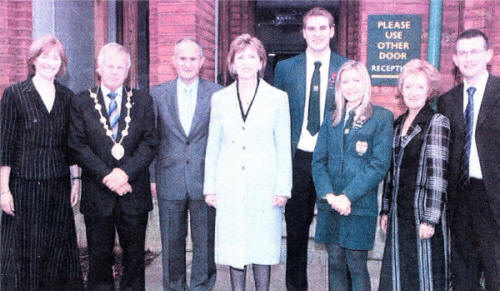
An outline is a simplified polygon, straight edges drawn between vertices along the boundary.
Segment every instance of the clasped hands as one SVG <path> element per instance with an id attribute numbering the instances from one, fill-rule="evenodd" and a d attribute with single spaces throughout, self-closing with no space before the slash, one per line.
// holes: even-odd
<path id="1" fill-rule="evenodd" d="M 325 198 L 332 209 L 336 210 L 341 215 L 348 216 L 351 212 L 351 203 L 347 196 L 344 194 L 335 195 L 334 193 L 329 193 L 325 195 Z"/>
<path id="2" fill-rule="evenodd" d="M 128 182 L 128 176 L 122 169 L 118 168 L 114 168 L 110 173 L 103 178 L 102 182 L 111 190 L 115 192 L 119 195 L 122 196 L 128 193 L 132 192 L 132 188 L 130 184 Z"/>

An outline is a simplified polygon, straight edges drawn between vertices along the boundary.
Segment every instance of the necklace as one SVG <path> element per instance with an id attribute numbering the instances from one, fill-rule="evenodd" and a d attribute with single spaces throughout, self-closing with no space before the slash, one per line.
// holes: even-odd
<path id="1" fill-rule="evenodd" d="M 125 136 L 127 136 L 129 127 L 131 121 L 130 112 L 132 105 L 130 101 L 132 96 L 132 90 L 127 91 L 127 100 L 125 106 L 127 109 L 127 115 L 124 120 L 125 120 L 125 128 L 122 130 L 120 139 L 117 143 L 113 137 L 112 131 L 109 127 L 107 123 L 107 118 L 103 115 L 101 110 L 102 106 L 98 102 L 97 93 L 101 89 L 98 86 L 96 92 L 92 92 L 89 88 L 90 96 L 94 102 L 94 107 L 100 115 L 100 121 L 104 129 L 106 134 L 111 140 L 114 144 L 111 150 L 111 154 L 116 160 L 120 160 L 124 155 L 125 151 L 123 146 L 121 144 Z"/>

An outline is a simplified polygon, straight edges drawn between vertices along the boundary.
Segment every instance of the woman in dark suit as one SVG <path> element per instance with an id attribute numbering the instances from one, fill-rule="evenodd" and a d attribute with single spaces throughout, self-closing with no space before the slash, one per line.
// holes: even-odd
<path id="1" fill-rule="evenodd" d="M 5 90 L 0 105 L 0 184 L 1 206 L 3 211 L 1 225 L 1 290 L 82 290 L 82 280 L 76 238 L 74 219 L 72 208 L 78 201 L 80 179 L 76 165 L 70 166 L 67 145 L 69 121 L 69 103 L 73 92 L 56 81 L 55 77 L 63 75 L 66 69 L 67 59 L 62 43 L 52 35 L 45 35 L 34 41 L 29 50 L 27 58 L 29 76 L 27 80 L 12 85 Z"/>
<path id="2" fill-rule="evenodd" d="M 408 110 L 394 122 L 393 156 L 391 169 L 387 176 L 383 195 L 380 224 L 382 231 L 387 233 L 387 237 L 383 259 L 379 290 L 449 290 L 446 269 L 447 256 L 445 251 L 447 245 L 445 216 L 445 206 L 447 181 L 446 176 L 450 137 L 450 124 L 448 118 L 434 111 L 428 101 L 439 93 L 440 75 L 436 68 L 426 61 L 416 59 L 407 63 L 400 74 L 398 88 Z"/>
<path id="3" fill-rule="evenodd" d="M 316 232 L 316 242 L 326 244 L 329 262 L 329 282 L 330 290 L 349 290 L 348 273 L 351 274 L 353 290 L 358 291 L 370 290 L 370 280 L 367 268 L 367 251 L 373 248 L 377 217 L 377 188 L 390 166 L 393 114 L 388 110 L 370 104 L 371 90 L 370 78 L 364 64 L 354 61 L 347 61 L 340 68 L 337 75 L 335 87 L 335 96 L 336 110 L 326 119 L 321 128 L 313 156 L 312 173 L 318 197 L 318 212 Z"/>

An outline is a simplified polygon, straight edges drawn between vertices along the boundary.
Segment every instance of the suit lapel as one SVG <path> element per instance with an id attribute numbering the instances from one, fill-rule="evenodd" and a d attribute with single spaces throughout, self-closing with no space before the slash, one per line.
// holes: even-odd
<path id="1" fill-rule="evenodd" d="M 105 103 L 104 98 L 102 92 L 103 91 L 99 89 L 97 96 L 98 102 L 101 106 L 101 110 L 102 116 L 104 116 L 106 118 L 106 122 L 109 128 L 111 129 L 110 123 L 109 120 Z"/>
<path id="2" fill-rule="evenodd" d="M 195 109 L 192 121 L 190 130 L 188 136 L 191 136 L 197 127 L 200 122 L 200 120 L 202 116 L 202 112 L 204 108 L 205 104 L 204 105 L 205 99 L 205 92 L 204 84 L 200 78 L 199 80 L 197 94 Z"/>
<path id="3" fill-rule="evenodd" d="M 498 99 L 498 94 L 499 89 L 495 83 L 495 78 L 490 75 L 487 82 L 484 93 L 478 116 L 477 122 L 476 129 L 485 121 L 488 116 L 490 111 L 494 106 Z"/>
<path id="4" fill-rule="evenodd" d="M 297 88 L 298 92 L 297 96 L 300 96 L 297 101 L 298 101 L 297 107 L 296 107 L 299 111 L 300 120 L 301 120 L 300 124 L 302 124 L 304 115 L 305 101 L 305 97 L 307 93 L 306 82 L 306 56 L 303 52 L 298 59 L 295 68 L 295 72 Z"/>
<path id="5" fill-rule="evenodd" d="M 337 58 L 333 50 L 330 54 L 329 71 L 328 76 L 328 80 L 326 96 L 325 107 L 324 113 L 326 116 L 327 112 L 333 112 L 334 109 L 335 111 L 335 95 L 334 97 L 335 89 L 335 79 L 334 79 L 339 68 L 341 64 L 340 64 L 338 56 Z"/>
<path id="6" fill-rule="evenodd" d="M 167 104 L 167 108 L 169 109 L 170 114 L 173 118 L 172 117 L 174 124 L 175 122 L 175 127 L 179 133 L 182 137 L 187 138 L 187 136 L 184 130 L 180 121 L 179 111 L 178 107 L 177 88 L 177 78 L 170 87 L 167 87 L 167 89 L 164 96 L 165 96 Z"/>

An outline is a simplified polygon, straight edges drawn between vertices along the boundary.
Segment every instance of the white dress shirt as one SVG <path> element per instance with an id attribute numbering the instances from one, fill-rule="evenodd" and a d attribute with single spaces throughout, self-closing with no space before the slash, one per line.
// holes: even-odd
<path id="1" fill-rule="evenodd" d="M 476 90 L 473 96 L 474 104 L 473 131 L 472 135 L 471 148 L 469 162 L 469 173 L 470 177 L 479 179 L 483 179 L 478 153 L 476 141 L 475 136 L 478 117 L 482 102 L 487 81 L 489 76 L 488 72 L 485 72 L 481 77 L 476 84 L 472 85 L 468 84 L 464 79 L 463 104 L 463 109 L 465 113 L 468 102 L 468 93 L 467 91 L 469 87 L 475 87 Z"/>
<path id="2" fill-rule="evenodd" d="M 189 134 L 196 107 L 196 104 L 198 92 L 198 88 L 199 78 L 190 85 L 184 84 L 178 77 L 177 82 L 177 94 L 178 110 L 179 118 L 185 133 L 187 135 Z"/>
<path id="3" fill-rule="evenodd" d="M 331 51 L 327 50 L 320 58 L 317 59 L 313 58 L 306 50 L 306 89 L 305 96 L 304 117 L 302 125 L 301 133 L 298 144 L 298 149 L 309 152 L 313 152 L 318 138 L 318 132 L 313 137 L 307 129 L 308 116 L 309 98 L 311 81 L 314 70 L 314 64 L 317 60 L 321 62 L 320 73 L 320 124 L 322 124 L 324 117 L 326 98 L 326 94 L 328 86 L 329 76 L 328 77 Z"/>
<path id="4" fill-rule="evenodd" d="M 101 90 L 104 97 L 104 100 L 106 108 L 106 114 L 109 110 L 109 106 L 111 102 L 111 98 L 107 95 L 111 92 L 111 90 L 101 84 Z M 112 91 L 114 92 L 118 94 L 117 95 L 115 98 L 117 106 L 118 114 L 118 116 L 120 116 L 121 110 L 121 104 L 123 97 L 122 99 L 123 86 L 120 86 L 116 91 Z"/>

